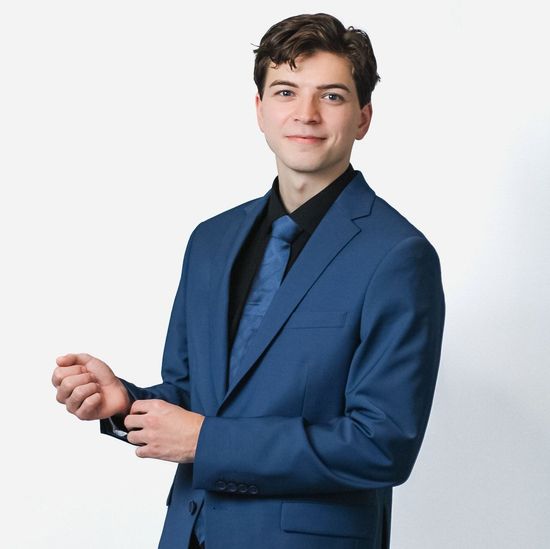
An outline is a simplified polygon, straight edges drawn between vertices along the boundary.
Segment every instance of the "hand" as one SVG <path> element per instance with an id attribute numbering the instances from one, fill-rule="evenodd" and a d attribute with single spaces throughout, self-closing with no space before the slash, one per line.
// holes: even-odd
<path id="1" fill-rule="evenodd" d="M 68 411 L 82 420 L 91 420 L 107 418 L 117 414 L 124 414 L 128 412 L 130 407 L 130 400 L 126 389 L 107 364 L 100 360 L 88 354 L 69 354 L 56 358 L 57 367 L 53 371 L 52 382 L 57 391 L 56 400 L 65 405 Z"/>
<path id="2" fill-rule="evenodd" d="M 190 463 L 194 461 L 196 448 L 201 427 L 205 417 L 161 400 L 151 399 L 149 400 L 138 400 L 133 403 L 129 414 L 125 419 L 124 424 L 129 431 L 127 439 L 130 443 L 140 445 L 135 454 L 139 457 L 155 458 L 180 463 Z"/>

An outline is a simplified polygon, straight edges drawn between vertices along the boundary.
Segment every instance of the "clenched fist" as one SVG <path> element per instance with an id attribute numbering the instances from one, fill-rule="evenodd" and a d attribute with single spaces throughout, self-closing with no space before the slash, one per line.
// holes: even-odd
<path id="1" fill-rule="evenodd" d="M 116 414 L 127 414 L 130 409 L 130 400 L 126 389 L 107 364 L 99 359 L 88 354 L 67 354 L 56 359 L 57 366 L 53 371 L 52 382 L 57 391 L 56 400 L 65 405 L 68 411 L 82 420 L 91 420 L 108 418 Z"/>

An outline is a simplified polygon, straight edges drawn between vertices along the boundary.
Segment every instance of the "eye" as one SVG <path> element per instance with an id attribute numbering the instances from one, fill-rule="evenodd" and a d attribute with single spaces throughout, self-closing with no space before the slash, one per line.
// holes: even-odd
<path id="1" fill-rule="evenodd" d="M 292 95 L 293 93 L 292 91 L 287 89 L 284 89 L 279 91 L 275 94 L 284 97 L 289 97 L 291 93 Z"/>
<path id="2" fill-rule="evenodd" d="M 344 99 L 342 95 L 335 93 L 328 93 L 324 96 L 330 98 L 330 102 L 343 101 Z"/>

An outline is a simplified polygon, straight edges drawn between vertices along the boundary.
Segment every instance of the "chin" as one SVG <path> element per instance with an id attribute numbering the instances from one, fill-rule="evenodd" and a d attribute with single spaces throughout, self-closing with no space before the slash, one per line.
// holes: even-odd
<path id="1" fill-rule="evenodd" d="M 314 173 L 318 172 L 323 171 L 319 166 L 313 165 L 301 165 L 297 166 L 287 166 L 288 168 L 294 172 L 299 173 Z"/>
<path id="2" fill-rule="evenodd" d="M 300 172 L 309 173 L 313 172 L 322 171 L 327 168 L 323 163 L 313 159 L 309 160 L 304 159 L 300 161 L 296 161 L 296 159 L 292 160 L 294 161 L 284 162 L 283 163 L 287 168 L 296 172 Z"/>

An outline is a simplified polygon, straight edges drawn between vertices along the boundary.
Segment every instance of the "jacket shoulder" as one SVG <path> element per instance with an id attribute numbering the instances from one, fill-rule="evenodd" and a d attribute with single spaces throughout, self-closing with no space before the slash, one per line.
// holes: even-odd
<path id="1" fill-rule="evenodd" d="M 356 221 L 362 224 L 366 230 L 367 234 L 374 236 L 388 247 L 392 247 L 401 241 L 416 237 L 427 242 L 429 242 L 423 232 L 413 224 L 402 214 L 394 207 L 377 194 L 371 210 L 370 216 Z"/>
<path id="2" fill-rule="evenodd" d="M 356 170 L 356 176 L 336 201 L 345 216 L 349 216 L 361 230 L 359 240 L 370 249 L 378 247 L 381 253 L 392 248 L 400 242 L 416 236 L 415 240 L 423 240 L 427 242 L 425 235 L 394 207 L 376 193 L 366 180 L 362 173 Z"/>
<path id="3" fill-rule="evenodd" d="M 372 214 L 379 217 L 384 220 L 389 227 L 398 231 L 405 233 L 409 236 L 424 236 L 422 232 L 399 211 L 384 199 L 377 195 L 373 206 Z"/>
<path id="4" fill-rule="evenodd" d="M 193 233 L 203 237 L 214 236 L 220 237 L 218 236 L 227 230 L 227 227 L 234 223 L 242 221 L 242 217 L 249 209 L 254 207 L 254 206 L 265 197 L 259 197 L 233 207 L 204 220 L 197 225 L 193 231 Z"/>

